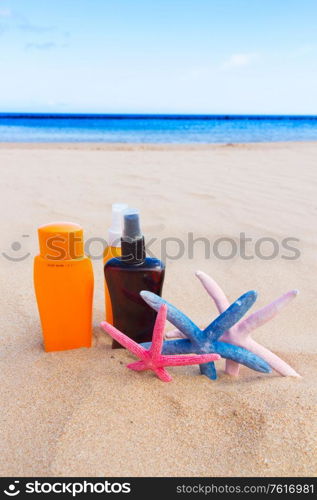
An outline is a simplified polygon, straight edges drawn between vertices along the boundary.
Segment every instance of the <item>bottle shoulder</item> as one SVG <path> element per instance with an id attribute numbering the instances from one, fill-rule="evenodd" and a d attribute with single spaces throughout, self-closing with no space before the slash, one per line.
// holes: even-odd
<path id="1" fill-rule="evenodd" d="M 38 266 L 38 265 L 50 267 L 59 267 L 59 268 L 63 267 L 67 268 L 71 267 L 84 266 L 91 268 L 92 268 L 92 263 L 90 258 L 86 256 L 81 257 L 83 258 L 75 259 L 62 260 L 46 259 L 41 256 L 42 255 L 38 255 L 34 257 L 34 266 Z"/>
<path id="2" fill-rule="evenodd" d="M 124 269 L 128 271 L 133 271 L 148 269 L 161 271 L 165 270 L 165 264 L 160 260 L 156 258 L 150 257 L 146 257 L 144 261 L 140 264 L 130 264 L 124 261 L 119 257 L 115 257 L 108 261 L 105 265 L 105 269 L 115 268 L 119 268 Z"/>

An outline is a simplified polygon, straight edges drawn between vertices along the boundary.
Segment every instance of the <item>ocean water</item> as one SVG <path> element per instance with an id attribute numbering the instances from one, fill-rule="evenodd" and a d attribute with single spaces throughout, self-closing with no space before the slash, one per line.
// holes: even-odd
<path id="1" fill-rule="evenodd" d="M 106 142 L 129 143 L 234 143 L 257 142 L 290 141 L 310 141 L 317 140 L 317 116 L 282 116 L 184 115 L 100 115 L 34 114 L 8 114 L 0 113 L 0 142 Z"/>

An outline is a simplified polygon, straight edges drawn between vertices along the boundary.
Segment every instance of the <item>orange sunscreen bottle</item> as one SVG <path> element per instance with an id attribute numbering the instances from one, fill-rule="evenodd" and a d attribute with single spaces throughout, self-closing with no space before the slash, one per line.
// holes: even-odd
<path id="1" fill-rule="evenodd" d="M 91 346 L 92 334 L 92 313 L 93 291 L 94 282 L 92 265 L 90 259 L 84 255 L 83 232 L 82 228 L 77 224 L 65 222 L 58 222 L 42 226 L 38 230 L 40 253 L 34 260 L 34 282 L 36 296 L 44 338 L 44 346 L 46 351 L 54 351 L 72 349 Z"/>
<path id="2" fill-rule="evenodd" d="M 108 244 L 104 251 L 103 258 L 103 270 L 105 264 L 114 257 L 121 257 L 121 241 L 123 221 L 123 212 L 128 208 L 128 204 L 122 203 L 113 203 L 112 206 L 112 217 L 111 226 L 108 232 Z M 113 324 L 113 319 L 111 301 L 106 281 L 104 278 L 105 302 L 105 318 L 108 323 Z"/>

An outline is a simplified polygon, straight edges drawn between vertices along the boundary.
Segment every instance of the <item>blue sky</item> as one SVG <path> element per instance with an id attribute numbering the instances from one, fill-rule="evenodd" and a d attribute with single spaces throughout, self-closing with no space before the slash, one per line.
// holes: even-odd
<path id="1" fill-rule="evenodd" d="M 54 1 L 32 0 L 0 0 L 0 111 L 53 112 L 150 113 L 246 113 L 317 114 L 317 0 L 62 0 Z"/>

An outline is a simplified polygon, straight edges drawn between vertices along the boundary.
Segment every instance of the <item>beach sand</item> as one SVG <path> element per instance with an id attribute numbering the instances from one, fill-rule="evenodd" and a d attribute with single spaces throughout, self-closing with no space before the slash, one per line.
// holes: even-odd
<path id="1" fill-rule="evenodd" d="M 317 244 L 316 218 L 317 214 L 317 143 L 284 143 L 211 146 L 166 146 L 71 144 L 4 144 L 0 145 L 1 194 L 1 312 L 2 324 L 0 340 L 1 441 L 0 474 L 17 476 L 295 476 L 316 475 L 317 395 L 316 266 Z M 217 280 L 232 300 L 248 290 L 256 289 L 260 295 L 253 311 L 294 287 L 300 290 L 299 296 L 272 321 L 255 332 L 255 338 L 287 361 L 302 375 L 300 379 L 261 374 L 242 367 L 239 378 L 232 378 L 223 372 L 224 360 L 217 362 L 219 380 L 212 381 L 200 375 L 198 366 L 170 368 L 172 383 L 161 383 L 151 372 L 133 373 L 124 366 L 134 358 L 124 350 L 110 350 L 111 342 L 98 326 L 104 315 L 102 264 L 100 258 L 95 260 L 94 346 L 90 349 L 51 353 L 43 352 L 38 314 L 34 296 L 32 276 L 33 256 L 38 252 L 37 226 L 51 221 L 69 220 L 83 224 L 86 238 L 107 237 L 112 202 L 126 202 L 141 209 L 143 229 L 147 239 L 158 238 L 151 250 L 159 255 L 161 238 L 179 238 L 187 244 L 188 233 L 214 241 L 227 236 L 237 242 L 240 232 L 253 239 L 247 248 L 253 259 L 247 260 L 238 255 L 228 260 L 211 257 L 206 260 L 202 241 L 195 244 L 193 258 L 187 255 L 168 261 L 163 295 L 201 325 L 209 323 L 217 314 L 214 305 L 193 274 L 199 268 Z M 264 237 L 274 238 L 279 247 L 279 256 L 265 261 L 255 254 L 255 242 Z M 281 247 L 286 237 L 299 238 L 293 245 L 299 249 L 300 257 L 294 261 L 283 258 L 294 254 Z M 96 241 L 89 249 L 95 256 L 102 251 Z M 179 252 L 175 242 L 168 247 L 169 254 Z M 21 242 L 21 250 L 11 248 L 12 242 Z M 263 251 L 273 252 L 269 242 Z M 15 263 L 11 258 L 24 257 Z"/>

